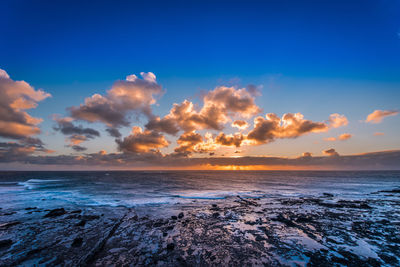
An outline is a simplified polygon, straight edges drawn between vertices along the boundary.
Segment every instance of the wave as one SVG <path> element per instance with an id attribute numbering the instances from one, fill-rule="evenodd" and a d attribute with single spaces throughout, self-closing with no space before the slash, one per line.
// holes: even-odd
<path id="1" fill-rule="evenodd" d="M 53 185 L 53 186 L 57 183 L 61 181 L 62 180 L 55 180 L 37 179 L 29 179 L 29 180 L 22 182 L 18 182 L 17 184 L 26 188 L 30 190 L 39 188 L 46 187 L 49 185 Z"/>

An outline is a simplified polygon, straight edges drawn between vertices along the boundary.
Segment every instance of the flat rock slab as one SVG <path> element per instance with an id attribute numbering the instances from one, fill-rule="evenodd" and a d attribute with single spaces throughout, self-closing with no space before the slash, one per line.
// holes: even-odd
<path id="1" fill-rule="evenodd" d="M 400 264 L 400 196 L 382 199 L 378 197 L 362 200 L 333 199 L 331 195 L 324 195 L 319 198 L 278 198 L 246 199 L 235 197 L 222 200 L 212 200 L 186 204 L 150 206 L 131 209 L 123 207 L 58 207 L 55 212 L 38 207 L 38 213 L 26 213 L 30 210 L 4 211 L 0 218 L 0 262 L 2 266 L 29 266 L 33 265 L 64 266 L 248 266 L 395 266 Z"/>

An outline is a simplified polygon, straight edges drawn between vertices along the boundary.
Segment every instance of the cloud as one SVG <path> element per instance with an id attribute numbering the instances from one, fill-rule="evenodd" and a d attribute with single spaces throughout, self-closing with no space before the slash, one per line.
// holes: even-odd
<path id="1" fill-rule="evenodd" d="M 344 141 L 349 139 L 354 135 L 347 133 L 345 133 L 340 135 L 336 138 L 337 137 L 332 137 L 324 138 L 325 141 L 339 141 L 337 140 Z"/>
<path id="2" fill-rule="evenodd" d="M 158 148 L 168 147 L 169 143 L 164 136 L 157 132 L 148 130 L 143 131 L 142 128 L 136 126 L 132 128 L 132 133 L 128 136 L 121 140 L 117 139 L 116 141 L 118 145 L 119 150 L 124 152 L 133 153 L 158 153 Z"/>
<path id="3" fill-rule="evenodd" d="M 322 151 L 324 155 L 335 157 L 340 155 L 335 151 L 336 150 L 332 148 L 330 149 L 329 149 Z"/>
<path id="4" fill-rule="evenodd" d="M 100 136 L 100 134 L 97 130 L 90 128 L 84 128 L 80 125 L 81 126 L 75 126 L 73 123 L 73 119 L 68 117 L 62 118 L 61 118 L 56 115 L 53 118 L 54 122 L 55 120 L 57 124 L 53 129 L 59 131 L 65 135 L 84 135 L 88 138 L 93 138 L 96 136 Z"/>
<path id="5" fill-rule="evenodd" d="M 221 145 L 224 146 L 231 146 L 240 147 L 241 143 L 245 140 L 245 138 L 242 134 L 238 133 L 237 133 L 233 135 L 226 135 L 226 134 L 222 132 L 216 137 L 215 141 L 216 143 Z"/>
<path id="6" fill-rule="evenodd" d="M 185 100 L 180 104 L 175 103 L 169 113 L 163 118 L 156 117 L 151 119 L 146 126 L 147 129 L 159 131 L 171 134 L 175 134 L 180 130 L 187 132 L 204 129 L 222 130 L 225 124 L 231 120 L 231 117 L 241 117 L 248 118 L 262 111 L 255 103 L 255 96 L 245 88 L 237 89 L 234 87 L 228 87 L 220 86 L 209 92 L 203 96 L 203 105 L 200 110 L 197 110 L 192 102 Z"/>
<path id="7" fill-rule="evenodd" d="M 71 143 L 71 145 L 78 145 L 83 142 L 87 140 L 87 137 L 84 135 L 79 135 L 75 134 L 71 136 L 70 135 L 69 139 Z"/>
<path id="8" fill-rule="evenodd" d="M 19 139 L 38 134 L 41 132 L 38 126 L 37 126 L 43 119 L 31 117 L 25 110 L 36 108 L 39 102 L 51 96 L 50 94 L 40 90 L 36 90 L 25 81 L 13 81 L 6 72 L 0 68 L 0 137 Z"/>
<path id="9" fill-rule="evenodd" d="M 109 134 L 111 137 L 120 138 L 122 136 L 118 129 L 114 128 L 107 128 L 106 130 Z"/>
<path id="10" fill-rule="evenodd" d="M 235 127 L 241 130 L 242 130 L 246 129 L 249 125 L 246 121 L 242 120 L 236 120 L 230 125 L 233 127 Z"/>
<path id="11" fill-rule="evenodd" d="M 57 115 L 53 115 L 53 120 L 58 124 L 52 128 L 57 131 L 59 131 L 63 134 L 68 136 L 66 140 L 70 143 L 67 146 L 78 152 L 85 151 L 87 148 L 79 145 L 83 142 L 89 139 L 93 139 L 100 136 L 100 134 L 97 130 L 90 128 L 85 128 L 80 125 L 76 127 L 73 123 L 73 119 L 68 117 L 62 118 Z"/>
<path id="12" fill-rule="evenodd" d="M 127 76 L 126 80 L 116 81 L 106 95 L 95 94 L 92 96 L 85 99 L 85 103 L 77 107 L 75 106 L 69 108 L 71 115 L 74 119 L 87 121 L 90 122 L 101 122 L 112 128 L 129 125 L 129 121 L 127 117 L 131 111 L 135 111 L 139 113 L 142 113 L 149 117 L 152 117 L 151 106 L 156 103 L 156 97 L 161 95 L 163 91 L 160 85 L 156 81 L 156 77 L 152 72 L 147 73 L 141 72 L 142 80 L 135 75 L 131 75 Z"/>
<path id="13" fill-rule="evenodd" d="M 344 126 L 348 124 L 348 119 L 343 115 L 336 113 L 332 114 L 331 114 L 328 121 L 329 126 L 333 128 L 338 128 Z"/>
<path id="14" fill-rule="evenodd" d="M 172 157 L 165 157 L 155 153 L 140 154 L 128 153 L 105 153 L 101 151 L 97 153 L 84 154 L 80 156 L 66 155 L 58 155 L 54 156 L 44 155 L 34 155 L 22 152 L 13 155 L 9 152 L 3 153 L 1 148 L 4 143 L 0 143 L 0 167 L 5 167 L 8 169 L 22 169 L 23 165 L 17 163 L 29 164 L 29 168 L 44 169 L 49 169 L 54 165 L 58 169 L 62 168 L 67 169 L 75 169 L 78 167 L 81 169 L 150 169 L 163 169 L 167 168 L 176 169 L 197 169 L 205 168 L 209 169 L 223 167 L 238 166 L 249 167 L 257 169 L 314 169 L 337 170 L 399 170 L 400 154 L 400 150 L 375 152 L 353 155 L 344 155 L 332 157 L 299 157 L 295 158 L 279 157 L 256 157 L 252 156 L 238 157 L 208 157 L 202 158 Z"/>
<path id="15" fill-rule="evenodd" d="M 303 152 L 301 157 L 306 158 L 311 158 L 312 157 L 312 153 L 308 152 L 304 152 L 304 154 Z"/>
<path id="16" fill-rule="evenodd" d="M 253 140 L 257 144 L 262 144 L 271 142 L 279 138 L 296 138 L 302 135 L 314 132 L 322 132 L 326 131 L 330 128 L 326 123 L 320 122 L 313 122 L 309 120 L 305 120 L 303 115 L 300 113 L 293 114 L 291 113 L 286 113 L 280 119 L 275 113 L 269 113 L 264 117 L 259 116 L 254 119 L 254 128 L 248 133 L 247 138 L 249 140 Z"/>
<path id="17" fill-rule="evenodd" d="M 382 122 L 382 120 L 386 117 L 390 116 L 394 116 L 398 114 L 399 112 L 400 111 L 392 110 L 375 110 L 375 111 L 368 115 L 365 122 L 370 123 L 374 123 L 376 124 Z"/>
<path id="18" fill-rule="evenodd" d="M 343 133 L 345 134 L 341 134 L 338 138 L 338 140 L 345 141 L 343 140 L 347 140 L 351 138 L 352 138 L 353 135 L 348 133 Z"/>
<path id="19" fill-rule="evenodd" d="M 177 141 L 177 142 L 179 146 L 174 149 L 175 153 L 175 156 L 187 156 L 191 154 L 192 152 L 196 152 L 195 146 L 203 142 L 203 139 L 201 135 L 192 131 L 194 132 L 187 132 L 182 134 Z"/>
<path id="20" fill-rule="evenodd" d="M 82 146 L 77 145 L 74 145 L 70 147 L 77 152 L 81 152 L 87 150 L 87 148 Z"/>
<path id="21" fill-rule="evenodd" d="M 145 126 L 147 129 L 152 130 L 159 132 L 163 132 L 169 134 L 174 135 L 178 133 L 180 129 L 176 118 L 172 117 L 172 115 L 167 115 L 167 116 L 161 119 L 160 117 L 154 117 L 151 119 L 149 121 Z M 173 104 L 176 105 L 178 104 Z"/>
<path id="22" fill-rule="evenodd" d="M 46 149 L 43 142 L 39 138 L 26 137 L 28 138 L 19 139 L 18 142 L 0 142 L 0 161 L 17 161 L 21 158 L 22 159 L 28 156 L 32 155 L 37 152 L 48 153 L 46 154 L 53 153 L 54 151 Z"/>
<path id="23" fill-rule="evenodd" d="M 376 132 L 372 135 L 377 136 L 381 136 L 386 135 L 382 132 Z"/>
<path id="24" fill-rule="evenodd" d="M 211 133 L 206 133 L 203 138 L 202 136 L 194 131 L 188 132 L 182 134 L 177 141 L 179 145 L 170 156 L 177 157 L 184 157 L 189 156 L 193 153 L 208 153 L 213 155 L 213 151 L 214 151 L 219 147 L 215 142 Z"/>

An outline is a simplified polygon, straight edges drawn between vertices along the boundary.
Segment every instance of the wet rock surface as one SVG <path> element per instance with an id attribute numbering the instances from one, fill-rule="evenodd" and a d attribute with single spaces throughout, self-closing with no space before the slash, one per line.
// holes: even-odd
<path id="1" fill-rule="evenodd" d="M 230 266 L 398 266 L 400 262 L 400 194 L 395 194 L 390 198 L 379 198 L 379 194 L 386 194 L 386 192 L 376 192 L 373 197 L 360 200 L 336 199 L 334 195 L 326 193 L 317 198 L 268 198 L 252 199 L 237 197 L 220 200 L 197 201 L 190 204 L 165 205 L 133 208 L 100 206 L 96 207 L 61 207 L 50 210 L 40 207 L 26 207 L 20 210 L 1 210 L 0 219 L 0 266 L 30 266 L 34 265 L 63 266 Z M 39 212 L 26 213 L 34 210 Z"/>

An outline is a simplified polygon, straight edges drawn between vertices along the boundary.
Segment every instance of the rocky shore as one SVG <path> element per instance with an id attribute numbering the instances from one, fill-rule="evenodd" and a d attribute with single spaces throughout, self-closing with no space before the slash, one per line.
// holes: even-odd
<path id="1" fill-rule="evenodd" d="M 394 189 L 388 191 L 376 192 L 363 200 L 348 200 L 326 193 L 318 197 L 292 197 L 249 199 L 238 196 L 219 200 L 195 200 L 188 204 L 141 206 L 134 208 L 102 206 L 68 206 L 51 209 L 40 207 L 26 207 L 22 209 L 10 210 L 0 209 L 0 266 L 7 266 L 140 266 L 144 265 L 159 266 L 335 266 L 398 266 L 400 261 L 400 190 Z"/>

